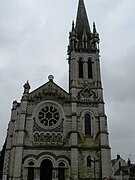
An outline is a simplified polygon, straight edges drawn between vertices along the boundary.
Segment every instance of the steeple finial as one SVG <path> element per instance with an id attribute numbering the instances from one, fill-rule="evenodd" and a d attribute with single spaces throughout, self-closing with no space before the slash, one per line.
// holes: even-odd
<path id="1" fill-rule="evenodd" d="M 70 34 L 69 33 L 69 38 L 68 55 L 71 51 L 86 52 L 94 52 L 98 50 L 99 52 L 99 34 L 97 32 L 95 23 L 93 23 L 93 31 L 91 32 L 88 19 L 87 14 L 85 7 L 84 0 L 79 0 L 78 8 L 77 12 L 77 16 L 75 26 L 73 22 L 72 27 Z"/>
<path id="2" fill-rule="evenodd" d="M 79 0 L 78 10 L 77 14 L 76 25 L 75 27 L 77 32 L 79 36 L 82 36 L 83 32 L 85 31 L 88 37 L 91 33 L 90 28 L 87 15 L 84 3 L 84 0 Z"/>

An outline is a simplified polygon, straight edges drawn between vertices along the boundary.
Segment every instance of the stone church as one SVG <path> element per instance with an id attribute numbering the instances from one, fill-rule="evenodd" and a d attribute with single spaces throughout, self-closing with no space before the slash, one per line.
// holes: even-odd
<path id="1" fill-rule="evenodd" d="M 95 179 L 100 180 L 105 179 L 109 179 L 111 171 L 111 160 L 109 143 L 108 138 L 107 119 L 104 108 L 103 91 L 100 69 L 99 40 L 99 35 L 94 24 L 91 32 L 85 6 L 83 0 L 79 0 L 79 2 L 76 21 L 72 23 L 72 28 L 69 34 L 68 56 L 69 74 L 69 92 L 66 91 L 54 82 L 53 74 L 48 76 L 48 82 L 47 82 L 33 91 L 30 91 L 29 81 L 24 84 L 24 91 L 20 102 L 14 101 L 12 107 L 11 118 L 9 123 L 6 141 L 6 146 L 3 171 L 3 180 L 90 180 Z"/>

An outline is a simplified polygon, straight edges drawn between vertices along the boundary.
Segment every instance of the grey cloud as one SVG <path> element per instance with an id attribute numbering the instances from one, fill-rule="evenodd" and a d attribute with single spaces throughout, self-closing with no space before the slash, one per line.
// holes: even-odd
<path id="1" fill-rule="evenodd" d="M 66 52 L 68 43 L 68 34 L 71 27 L 71 21 L 75 18 L 77 5 L 77 1 L 70 0 L 66 1 L 60 0 L 55 1 L 53 0 L 28 0 L 1 0 L 0 7 L 0 85 L 0 91 L 2 95 L 0 106 L 1 111 L 0 120 L 1 134 L 0 143 L 1 147 L 6 135 L 6 130 L 10 115 L 10 111 L 13 100 L 17 99 L 19 101 L 22 95 L 24 82 L 28 79 L 33 90 L 47 81 L 47 76 L 52 73 L 55 77 L 55 82 L 67 89 L 68 69 L 68 64 L 66 60 L 67 56 Z M 134 78 L 135 74 L 134 70 L 135 60 L 134 50 L 135 44 L 134 36 L 135 28 L 134 20 L 135 14 L 134 10 L 135 4 L 134 0 L 127 1 L 123 0 L 119 1 L 115 0 L 111 3 L 106 0 L 93 0 L 89 1 L 85 0 L 90 22 L 92 25 L 92 21 L 96 21 L 98 31 L 99 31 L 101 39 L 101 67 L 104 91 L 108 121 L 112 151 L 113 156 L 119 152 L 127 158 L 127 154 L 134 154 L 135 145 L 132 143 L 134 138 L 134 126 L 135 128 L 134 117 L 135 100 L 134 91 L 135 87 Z M 135 161 L 135 156 L 132 155 L 133 160 Z"/>

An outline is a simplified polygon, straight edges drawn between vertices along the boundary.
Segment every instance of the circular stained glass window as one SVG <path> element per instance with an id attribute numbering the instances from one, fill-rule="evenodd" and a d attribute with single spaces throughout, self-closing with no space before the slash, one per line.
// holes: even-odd
<path id="1" fill-rule="evenodd" d="M 47 105 L 49 104 L 45 105 L 42 107 L 40 109 L 37 114 L 37 118 L 35 119 L 37 119 L 37 123 L 44 128 L 53 128 L 57 126 L 60 122 L 61 116 L 60 112 L 57 107 L 56 107 L 53 105 Z"/>

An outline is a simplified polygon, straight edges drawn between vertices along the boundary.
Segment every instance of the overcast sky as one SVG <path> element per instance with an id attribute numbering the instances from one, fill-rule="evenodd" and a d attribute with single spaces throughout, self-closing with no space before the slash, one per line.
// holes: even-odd
<path id="1" fill-rule="evenodd" d="M 0 92 L 1 96 L 0 107 L 0 149 L 2 146 L 6 136 L 6 131 L 10 117 L 10 109 L 14 100 L 20 101 L 23 91 L 23 85 L 28 79 L 32 90 L 47 82 L 49 73 L 55 75 L 55 82 L 67 90 L 68 88 L 68 64 L 66 60 L 67 56 L 68 35 L 71 28 L 71 24 L 72 20 L 76 19 L 76 13 L 78 4 L 78 0 L 1 0 L 0 3 Z M 110 145 L 112 149 L 112 158 L 116 157 L 116 154 L 121 154 L 121 156 L 127 160 L 129 157 L 135 163 L 135 88 L 135 0 L 85 0 L 85 3 L 91 27 L 94 20 L 95 20 L 101 41 L 100 47 L 102 79 L 103 83 L 106 114 L 108 117 L 108 124 L 110 136 Z"/>

